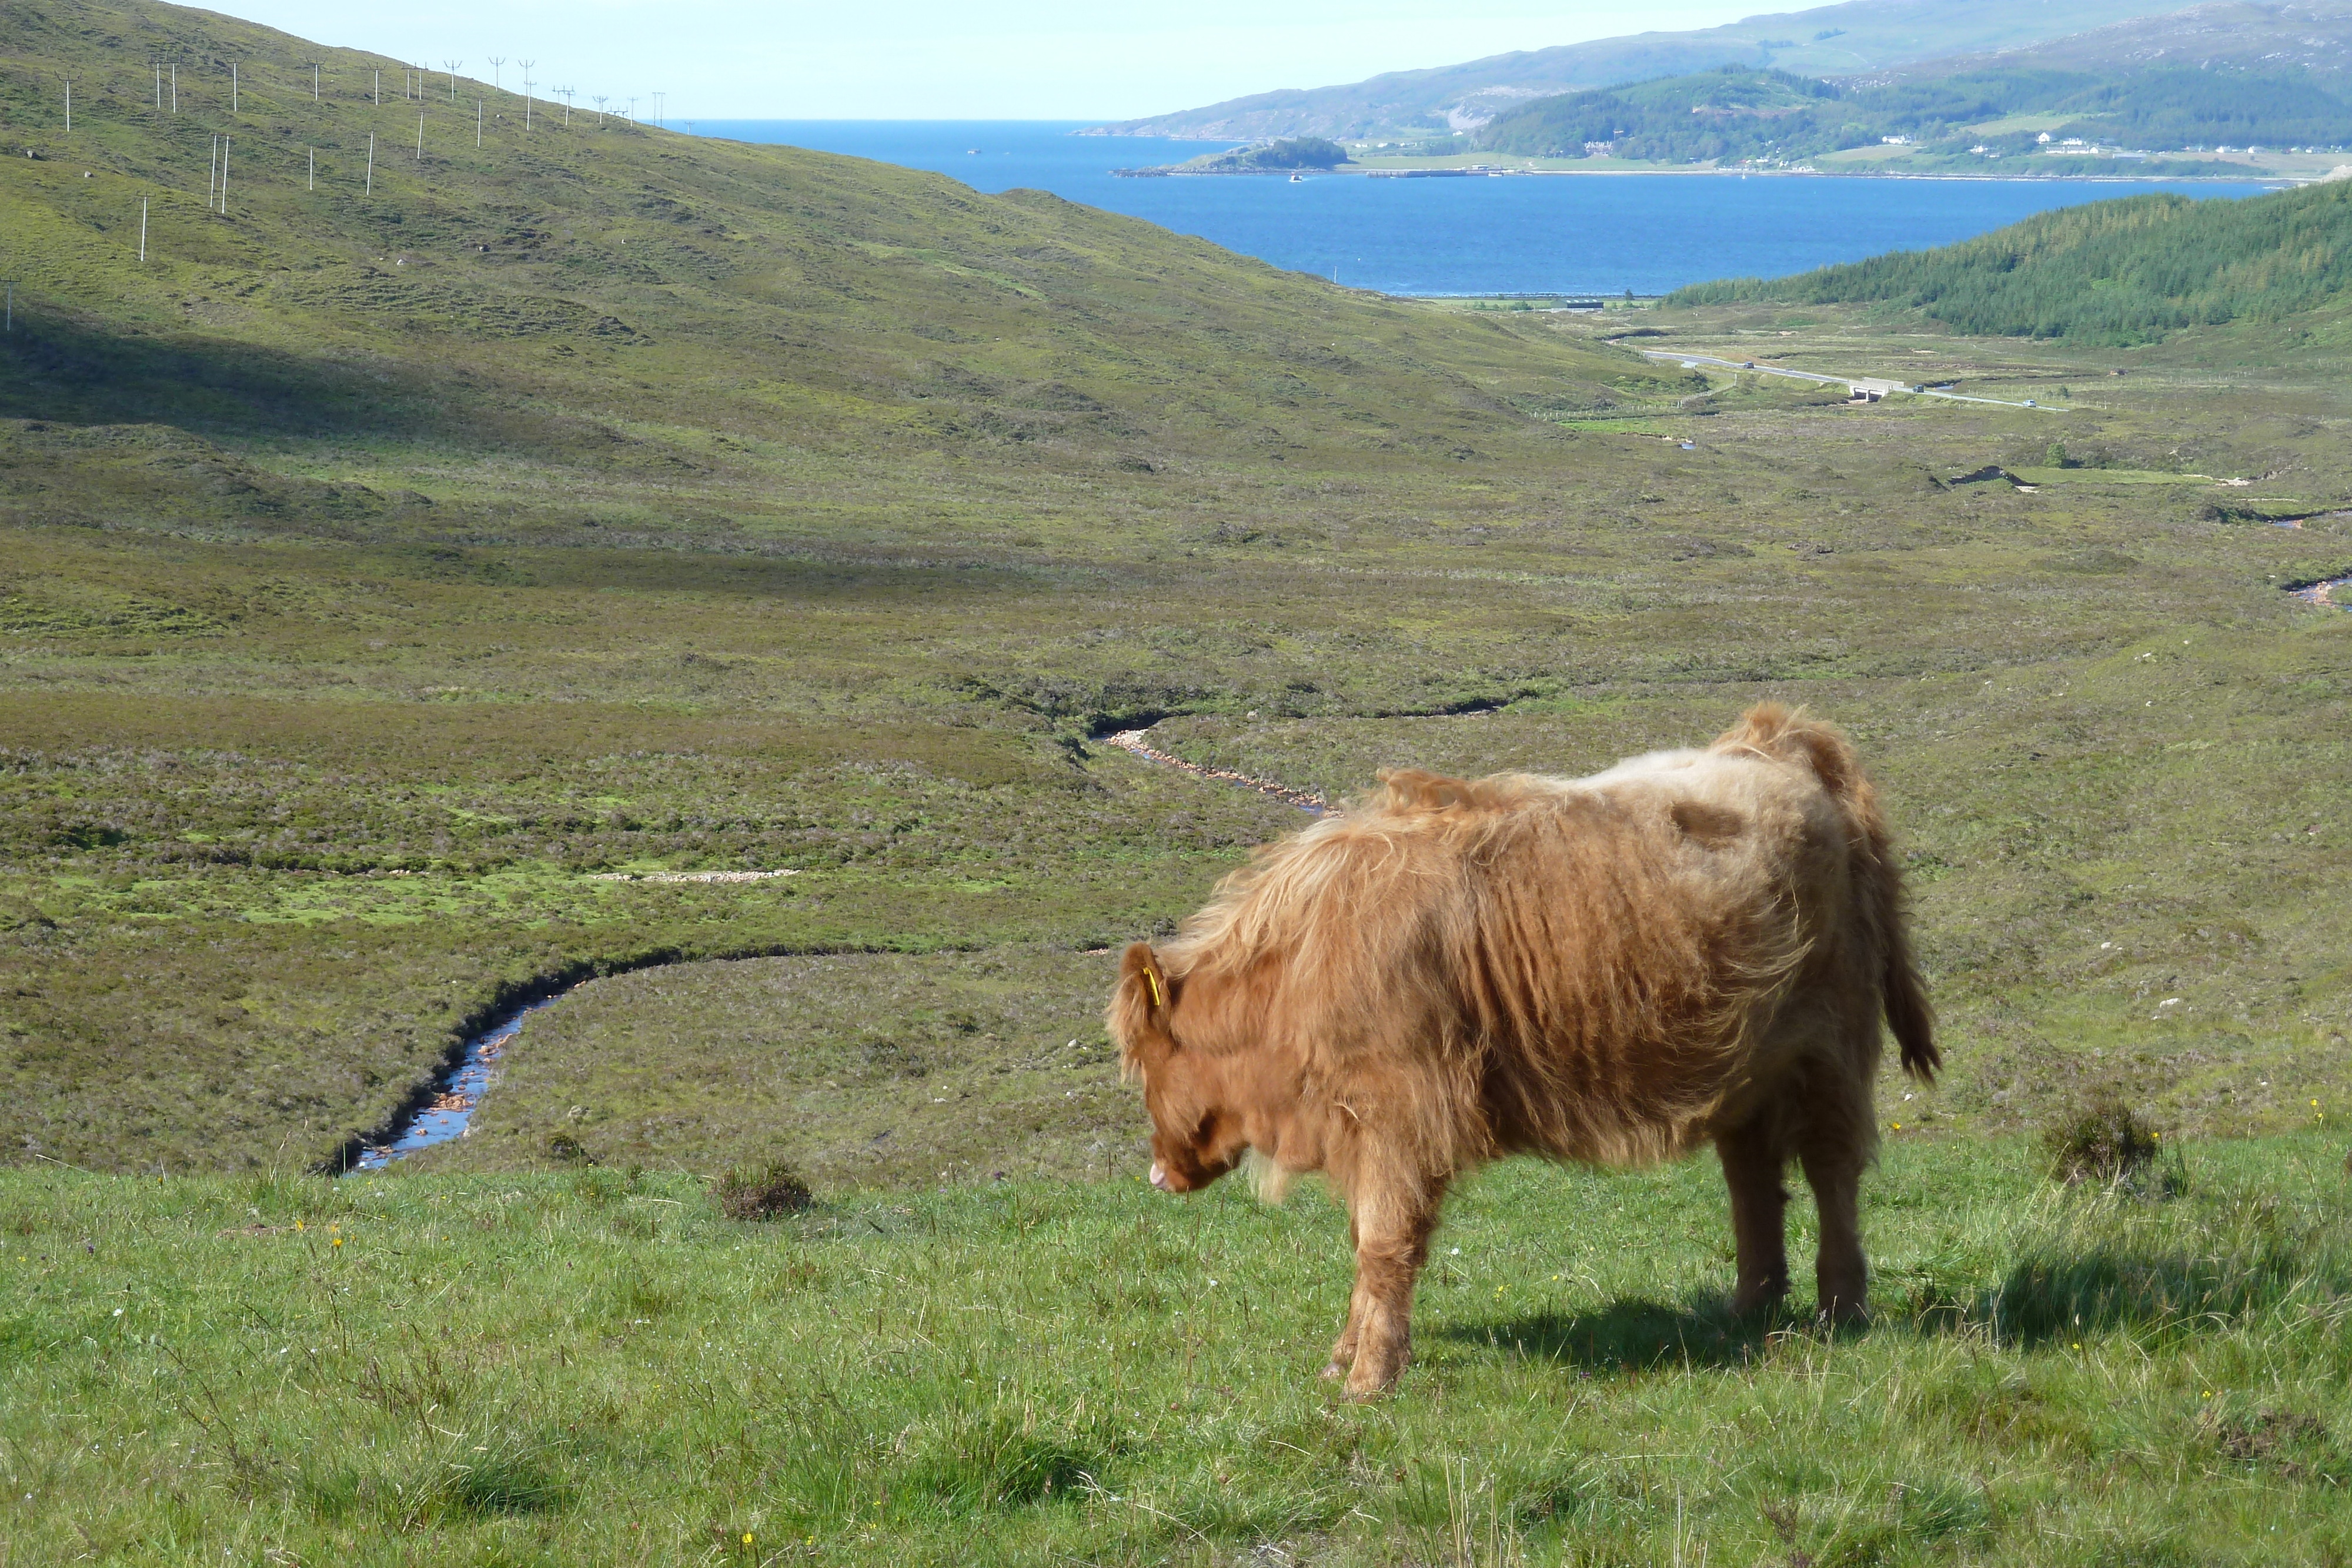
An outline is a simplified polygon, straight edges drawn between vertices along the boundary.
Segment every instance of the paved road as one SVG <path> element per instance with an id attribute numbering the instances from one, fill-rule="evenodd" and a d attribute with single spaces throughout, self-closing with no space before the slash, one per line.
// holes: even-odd
<path id="1" fill-rule="evenodd" d="M 1822 384 L 1845 385 L 1850 391 L 1860 382 L 1888 380 L 1892 378 L 1852 378 L 1815 373 L 1728 360 L 1703 354 L 1652 350 L 1638 350 L 1646 358 L 1735 370 L 1751 369 L 1757 372 Z M 1912 394 L 1952 401 L 2020 408 L 2032 408 L 2038 412 L 2063 413 L 2067 411 L 2031 402 L 2022 402 L 1965 395 L 1941 390 L 1922 390 Z"/>

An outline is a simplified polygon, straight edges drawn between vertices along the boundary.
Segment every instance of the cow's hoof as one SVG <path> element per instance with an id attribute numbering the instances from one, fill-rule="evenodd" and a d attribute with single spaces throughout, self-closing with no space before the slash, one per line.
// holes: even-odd
<path id="1" fill-rule="evenodd" d="M 1341 1379 L 1348 1375 L 1349 1368 L 1334 1359 L 1318 1375 L 1321 1379 L 1328 1381 Z"/>
<path id="2" fill-rule="evenodd" d="M 1395 1381 L 1392 1379 L 1360 1386 L 1351 1381 L 1344 1392 L 1343 1397 L 1347 1402 L 1359 1404 L 1374 1402 L 1387 1396 L 1394 1388 Z"/>

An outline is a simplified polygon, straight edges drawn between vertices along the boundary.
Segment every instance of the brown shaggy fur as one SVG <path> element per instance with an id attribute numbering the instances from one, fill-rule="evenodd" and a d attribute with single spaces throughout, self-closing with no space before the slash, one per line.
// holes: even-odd
<path id="1" fill-rule="evenodd" d="M 1901 883 L 1874 789 L 1837 730 L 1775 705 L 1759 706 L 1706 750 L 1652 754 L 1583 780 L 1508 774 L 1467 782 L 1406 769 L 1384 775 L 1385 790 L 1262 851 L 1165 946 L 1130 946 L 1107 1018 L 1153 1121 L 1154 1184 L 1179 1193 L 1205 1186 L 1252 1153 L 1276 1174 L 1324 1170 L 1349 1207 L 1358 1283 L 1327 1374 L 1363 1398 L 1391 1386 L 1407 1357 L 1410 1299 L 1447 1185 L 1460 1173 L 1514 1152 L 1616 1166 L 1656 1161 L 1715 1144 L 1730 1189 L 1742 1309 L 1763 1305 L 1787 1291 L 1781 1174 L 1793 1157 L 1814 1190 L 1822 1220 L 1817 1281 L 1822 1312 L 1853 1317 L 1865 1309 L 1865 1273 L 1855 1214 L 1858 1177 L 1876 1147 L 1871 1097 L 1885 1015 L 1910 1073 L 1929 1079 L 1941 1060 L 1905 929 Z"/>

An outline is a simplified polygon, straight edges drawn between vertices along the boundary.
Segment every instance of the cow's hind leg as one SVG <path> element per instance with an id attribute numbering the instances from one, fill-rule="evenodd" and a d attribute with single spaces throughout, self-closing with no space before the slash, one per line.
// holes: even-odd
<path id="1" fill-rule="evenodd" d="M 1785 1295 L 1790 1285 L 1785 1237 L 1785 1208 L 1789 1197 L 1781 1182 L 1788 1153 L 1769 1106 L 1744 1126 L 1717 1134 L 1716 1142 L 1729 1193 L 1738 1271 L 1733 1308 L 1744 1314 L 1776 1302 Z"/>
<path id="2" fill-rule="evenodd" d="M 1442 1198 L 1443 1182 L 1373 1184 L 1351 1195 L 1351 1227 L 1356 1238 L 1357 1278 L 1349 1326 L 1334 1353 L 1335 1364 L 1343 1350 L 1353 1350 L 1345 1389 L 1350 1399 L 1370 1399 L 1387 1391 L 1397 1380 L 1409 1356 L 1411 1300 Z"/>
<path id="3" fill-rule="evenodd" d="M 1820 1240 L 1816 1267 L 1819 1311 L 1832 1320 L 1859 1320 L 1867 1316 L 1867 1271 L 1859 1228 L 1858 1210 L 1860 1179 L 1874 1145 L 1866 1086 L 1853 1083 L 1819 1086 L 1821 1092 L 1809 1097 L 1804 1124 L 1797 1132 L 1797 1153 L 1818 1208 Z"/>

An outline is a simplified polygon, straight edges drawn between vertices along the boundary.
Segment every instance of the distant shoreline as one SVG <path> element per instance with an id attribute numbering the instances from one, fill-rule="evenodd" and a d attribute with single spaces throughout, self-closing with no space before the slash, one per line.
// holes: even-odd
<path id="1" fill-rule="evenodd" d="M 2048 173 L 1855 170 L 1752 170 L 1710 168 L 1509 169 L 1480 170 L 1448 168 L 1288 170 L 1215 170 L 1172 166 L 1111 170 L 1113 175 L 1124 178 L 1233 178 L 1306 181 L 1319 178 L 1407 179 L 1677 177 L 1720 178 L 1857 179 L 1992 183 L 2049 182 L 2171 184 L 2188 183 L 2307 184 L 2320 183 L 2333 176 L 2248 171 L 2201 174 Z"/>

